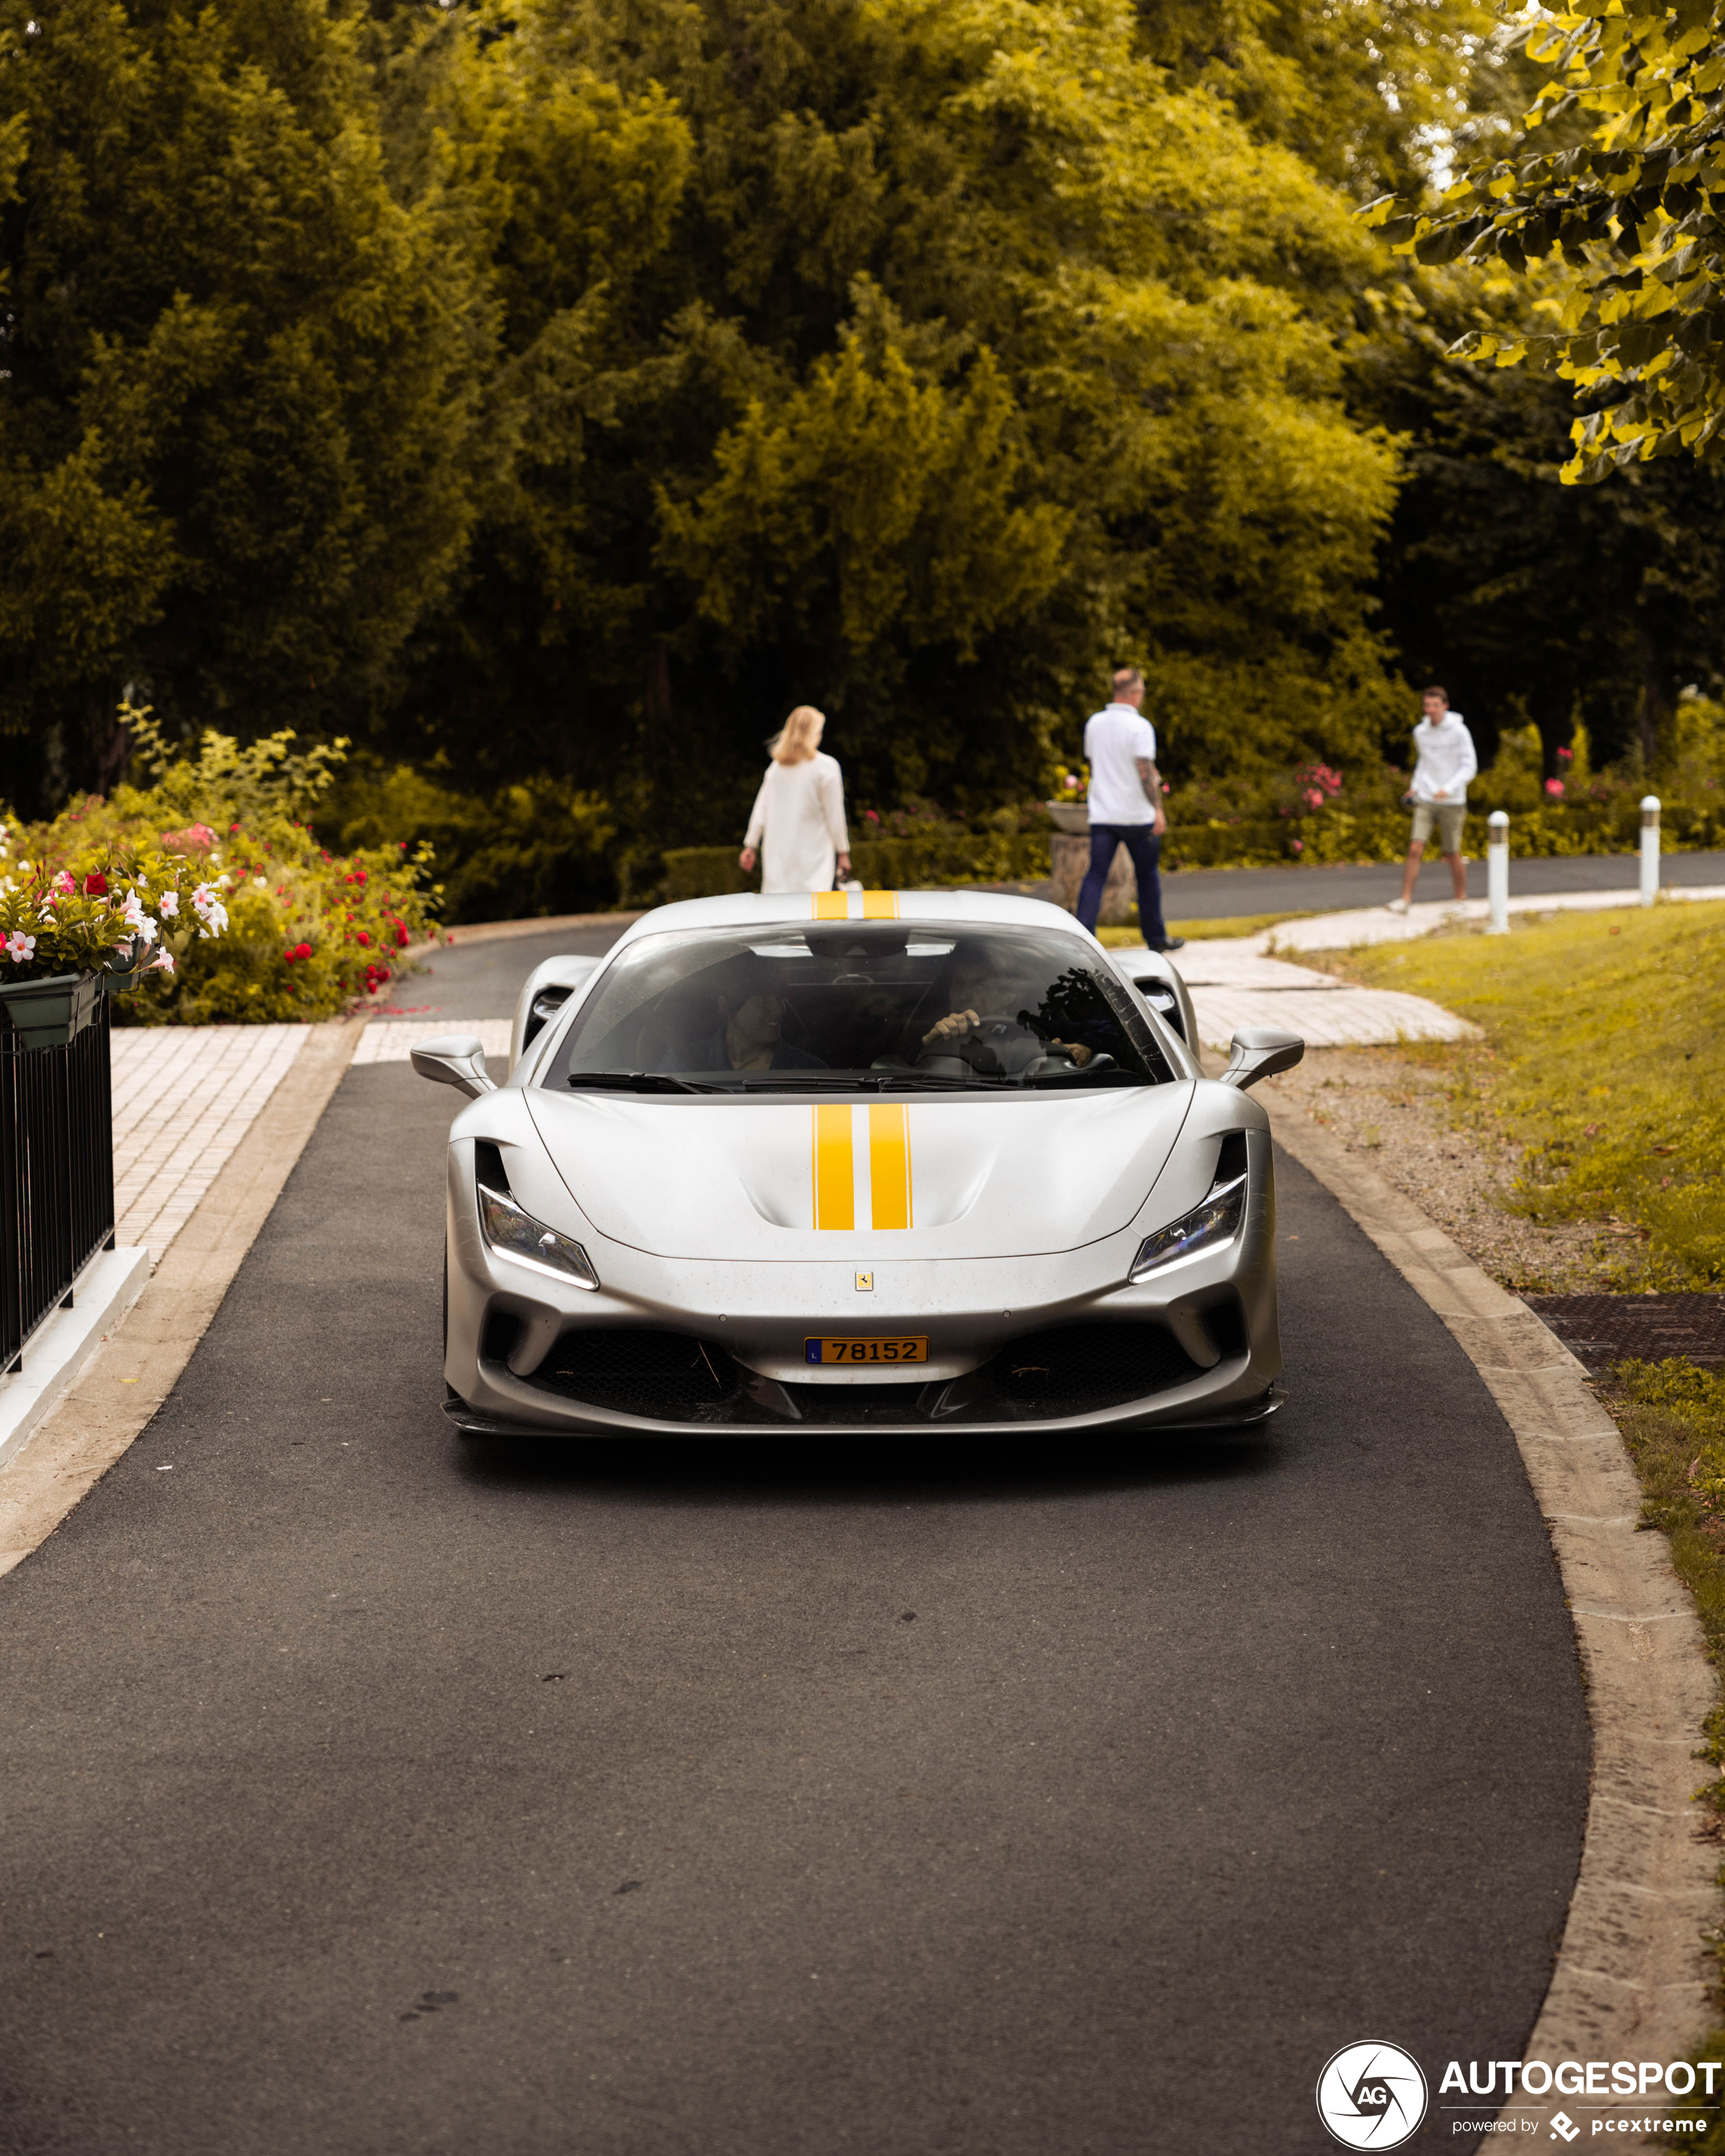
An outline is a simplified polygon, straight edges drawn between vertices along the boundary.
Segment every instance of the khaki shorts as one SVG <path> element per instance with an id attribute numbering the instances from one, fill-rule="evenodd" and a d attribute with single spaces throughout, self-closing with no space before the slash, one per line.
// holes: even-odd
<path id="1" fill-rule="evenodd" d="M 1412 843 L 1423 845 L 1430 839 L 1435 823 L 1439 834 L 1440 851 L 1445 855 L 1459 855 L 1461 850 L 1463 829 L 1466 812 L 1466 803 L 1437 803 L 1415 802 L 1413 812 Z"/>

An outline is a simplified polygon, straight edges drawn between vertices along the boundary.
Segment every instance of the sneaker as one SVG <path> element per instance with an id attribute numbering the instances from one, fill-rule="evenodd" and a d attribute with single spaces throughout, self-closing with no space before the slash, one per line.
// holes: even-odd
<path id="1" fill-rule="evenodd" d="M 1409 901 L 1399 897 L 1388 902 L 1386 910 L 1395 915 L 1406 916 L 1409 910 Z"/>

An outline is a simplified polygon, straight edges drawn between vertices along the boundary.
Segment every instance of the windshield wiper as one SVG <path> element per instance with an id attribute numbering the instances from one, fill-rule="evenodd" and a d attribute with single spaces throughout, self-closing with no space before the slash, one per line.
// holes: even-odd
<path id="1" fill-rule="evenodd" d="M 864 1083 L 878 1091 L 906 1086 L 932 1090 L 965 1090 L 1015 1088 L 1018 1081 L 1010 1076 L 978 1073 L 961 1078 L 945 1075 L 906 1070 L 875 1074 Z"/>
<path id="2" fill-rule="evenodd" d="M 721 1089 L 698 1084 L 668 1074 L 642 1072 L 571 1072 L 567 1081 L 570 1086 L 648 1092 L 710 1093 Z"/>

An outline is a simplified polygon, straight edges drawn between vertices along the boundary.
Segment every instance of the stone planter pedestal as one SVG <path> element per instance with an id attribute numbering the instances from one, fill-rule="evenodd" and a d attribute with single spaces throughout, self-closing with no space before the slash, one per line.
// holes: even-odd
<path id="1" fill-rule="evenodd" d="M 1054 902 L 1075 913 L 1080 890 L 1089 864 L 1090 845 L 1087 835 L 1070 835 L 1056 831 L 1050 839 L 1052 896 Z M 1105 888 L 1099 920 L 1101 925 L 1125 924 L 1137 900 L 1136 878 L 1129 854 L 1123 846 L 1117 850 Z"/>

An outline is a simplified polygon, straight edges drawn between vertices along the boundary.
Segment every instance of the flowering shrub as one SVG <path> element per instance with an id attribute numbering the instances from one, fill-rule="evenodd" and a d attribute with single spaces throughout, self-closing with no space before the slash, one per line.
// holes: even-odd
<path id="1" fill-rule="evenodd" d="M 335 1015 L 383 988 L 432 927 L 429 850 L 385 844 L 336 858 L 319 843 L 305 811 L 322 788 L 340 747 L 295 757 L 289 733 L 241 752 L 229 738 L 206 733 L 194 759 L 167 749 L 145 713 L 126 713 L 155 783 L 75 803 L 52 822 L 13 833 L 13 853 L 31 865 L 28 883 L 13 870 L 14 891 L 0 893 L 0 929 L 37 937 L 27 973 L 95 966 L 121 936 L 149 969 L 119 997 L 119 1020 L 143 1024 L 305 1021 Z M 49 946 L 40 916 L 50 896 L 59 942 Z M 0 957 L 0 980 L 17 963 Z"/>
<path id="2" fill-rule="evenodd" d="M 193 942 L 219 938 L 228 918 L 218 890 L 189 873 L 186 859 L 157 847 L 114 844 L 72 863 L 42 834 L 0 822 L 0 983 L 100 971 L 156 987 L 175 974 L 177 960 Z"/>

